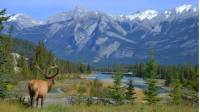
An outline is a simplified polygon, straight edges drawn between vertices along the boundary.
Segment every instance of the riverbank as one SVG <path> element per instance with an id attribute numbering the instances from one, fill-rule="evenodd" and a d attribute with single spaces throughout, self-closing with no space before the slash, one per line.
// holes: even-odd
<path id="1" fill-rule="evenodd" d="M 65 103 L 69 101 L 68 100 L 67 98 L 71 96 L 77 96 L 79 93 L 80 86 L 83 90 L 84 88 L 84 93 L 81 94 L 86 97 L 90 97 L 91 95 L 92 94 L 98 94 L 98 97 L 102 97 L 102 98 L 106 96 L 108 91 L 108 88 L 113 86 L 113 80 L 100 80 L 98 81 L 101 86 L 98 87 L 98 91 L 97 93 L 91 93 L 91 89 L 95 87 L 92 86 L 92 84 L 94 80 L 90 80 L 83 78 L 77 79 L 72 79 L 74 78 L 70 79 L 57 80 L 51 91 L 48 93 L 46 98 L 45 99 L 45 106 L 47 106 L 53 104 L 55 105 L 60 104 L 67 104 Z M 26 97 L 26 102 L 30 101 L 29 100 L 28 90 L 27 85 L 28 81 L 23 81 L 19 83 L 19 85 L 14 89 L 16 89 L 15 93 L 18 93 L 19 97 L 20 96 Z M 135 95 L 137 99 L 136 98 L 135 102 L 140 103 L 144 102 L 144 90 L 140 88 L 136 87 L 135 88 L 134 92 L 136 93 Z M 159 96 L 165 99 L 166 98 L 169 96 L 168 93 L 161 93 L 163 94 L 159 94 Z"/>

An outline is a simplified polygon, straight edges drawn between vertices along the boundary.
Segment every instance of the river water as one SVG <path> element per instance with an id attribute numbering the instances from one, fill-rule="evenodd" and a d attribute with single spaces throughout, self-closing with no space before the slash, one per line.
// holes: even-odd
<path id="1" fill-rule="evenodd" d="M 98 73 L 93 73 L 93 74 L 86 77 L 86 79 L 93 80 L 98 79 L 96 80 L 104 81 L 109 80 L 113 80 L 112 77 L 113 75 L 112 74 Z M 144 90 L 145 90 L 147 89 L 147 85 L 145 80 L 143 78 L 139 77 L 133 77 L 132 76 L 133 80 L 133 83 L 135 87 L 140 88 Z M 159 93 L 164 93 L 169 92 L 169 88 L 164 86 L 157 86 L 159 89 Z M 129 76 L 123 76 L 122 82 L 125 86 L 127 84 L 129 79 L 132 78 Z"/>

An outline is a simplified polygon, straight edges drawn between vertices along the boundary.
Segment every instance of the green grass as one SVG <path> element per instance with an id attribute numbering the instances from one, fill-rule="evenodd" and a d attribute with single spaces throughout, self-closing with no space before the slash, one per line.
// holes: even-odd
<path id="1" fill-rule="evenodd" d="M 36 109 L 38 108 L 33 108 L 24 106 L 16 102 L 6 101 L 0 101 L 0 111 L 3 112 L 198 112 L 198 107 L 192 107 L 189 105 L 178 105 L 180 106 L 172 105 L 166 105 L 160 104 L 153 106 L 148 105 L 144 104 L 128 105 L 113 106 L 109 105 L 105 106 L 106 105 L 89 105 L 91 106 L 83 105 L 51 105 L 47 107 Z"/>

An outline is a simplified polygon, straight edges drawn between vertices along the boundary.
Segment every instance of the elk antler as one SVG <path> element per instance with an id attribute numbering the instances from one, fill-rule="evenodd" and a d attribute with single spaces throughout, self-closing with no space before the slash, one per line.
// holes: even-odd
<path id="1" fill-rule="evenodd" d="M 47 69 L 45 72 L 40 69 L 42 68 L 38 67 L 40 66 L 36 64 L 36 65 L 33 66 L 38 69 L 41 73 L 43 76 L 44 74 L 46 78 Z"/>
<path id="2" fill-rule="evenodd" d="M 41 72 L 41 74 L 45 76 L 46 79 L 51 79 L 58 75 L 59 71 L 59 69 L 57 65 L 56 66 L 55 61 L 53 66 L 52 64 L 49 68 L 48 66 L 44 73 L 43 69 L 42 71 L 41 69 L 36 63 L 35 67 Z M 55 69 L 56 67 L 56 73 L 55 74 L 51 76 L 47 75 L 48 74 L 48 70 L 51 69 Z"/>
<path id="3" fill-rule="evenodd" d="M 57 66 L 56 64 L 56 66 L 52 66 L 49 68 L 53 69 L 56 68 L 56 73 L 54 75 L 50 76 L 47 76 L 44 78 L 51 79 L 57 76 L 59 72 L 59 68 Z"/>

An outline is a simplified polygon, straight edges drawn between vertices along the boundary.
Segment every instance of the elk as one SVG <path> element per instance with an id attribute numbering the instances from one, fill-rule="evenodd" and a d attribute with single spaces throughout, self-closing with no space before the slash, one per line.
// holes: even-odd
<path id="1" fill-rule="evenodd" d="M 58 67 L 56 66 L 58 65 L 50 66 L 50 67 L 45 70 L 45 73 L 42 69 L 41 71 L 41 68 L 37 65 L 34 66 L 41 72 L 41 74 L 45 76 L 45 79 L 43 80 L 30 80 L 28 84 L 28 88 L 30 97 L 30 105 L 33 106 L 34 106 L 34 101 L 36 101 L 36 106 L 38 106 L 38 102 L 40 98 L 41 100 L 41 107 L 43 107 L 43 104 L 44 98 L 47 94 L 48 92 L 54 84 L 54 78 L 58 75 L 59 71 Z M 49 71 L 48 70 L 49 68 L 52 69 L 56 69 L 56 73 L 55 74 L 51 76 L 47 75 Z"/>

